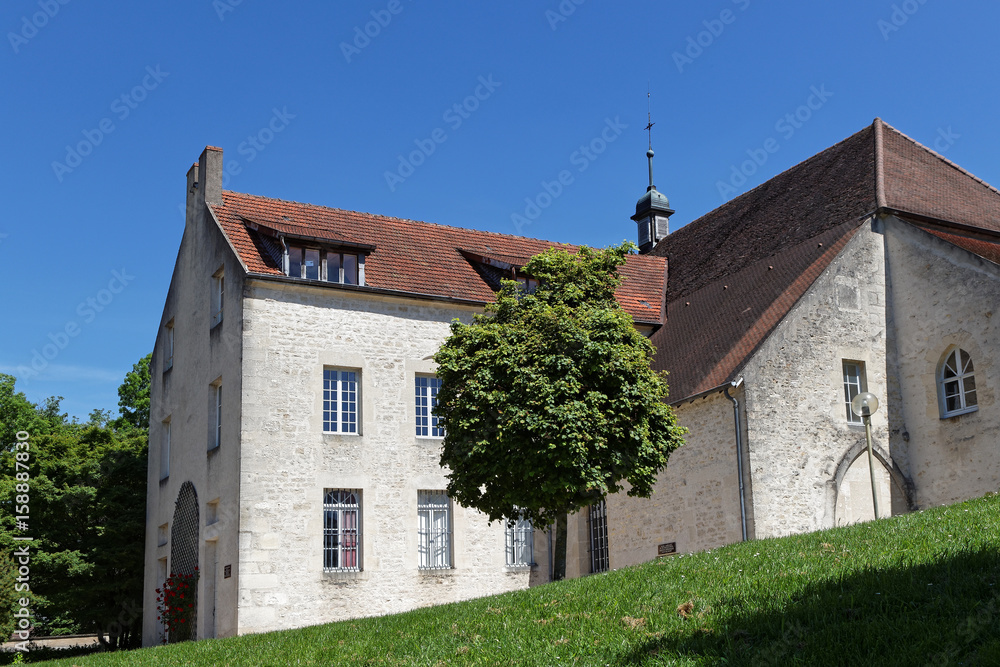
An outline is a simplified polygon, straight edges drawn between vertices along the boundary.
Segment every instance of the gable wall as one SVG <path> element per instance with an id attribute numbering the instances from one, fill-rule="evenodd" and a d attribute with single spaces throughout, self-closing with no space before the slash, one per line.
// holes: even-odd
<path id="1" fill-rule="evenodd" d="M 921 508 L 963 500 L 1000 489 L 1000 412 L 997 405 L 998 342 L 1000 334 L 1000 267 L 892 216 L 885 220 L 885 233 L 891 290 L 890 301 L 898 382 L 894 392 L 899 396 L 898 424 L 891 433 L 893 450 L 906 453 L 903 465 L 914 484 L 916 505 Z M 938 397 L 937 370 L 944 354 L 954 344 L 971 354 L 975 369 L 979 409 L 968 414 L 942 419 Z"/>
<path id="2" fill-rule="evenodd" d="M 847 424 L 842 372 L 842 359 L 865 362 L 868 390 L 877 395 L 883 407 L 872 417 L 873 439 L 877 450 L 887 459 L 886 375 L 885 370 L 885 325 L 883 240 L 867 221 L 750 359 L 743 371 L 746 396 L 749 459 L 752 473 L 756 537 L 770 537 L 810 531 L 834 526 L 838 477 L 844 475 L 852 459 L 864 450 L 864 428 Z"/>

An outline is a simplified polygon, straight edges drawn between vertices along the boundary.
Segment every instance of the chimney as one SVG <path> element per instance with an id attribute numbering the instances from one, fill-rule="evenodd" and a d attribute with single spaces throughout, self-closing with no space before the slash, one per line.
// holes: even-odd
<path id="1" fill-rule="evenodd" d="M 223 152 L 221 148 L 207 145 L 199 158 L 198 165 L 197 187 L 199 194 L 199 199 L 206 204 L 222 204 Z"/>

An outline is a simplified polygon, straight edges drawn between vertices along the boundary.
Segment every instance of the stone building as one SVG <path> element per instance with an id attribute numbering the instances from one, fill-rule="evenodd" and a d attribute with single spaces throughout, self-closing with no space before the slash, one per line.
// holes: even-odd
<path id="1" fill-rule="evenodd" d="M 197 637 L 228 636 L 398 611 L 535 585 L 549 580 L 548 534 L 523 525 L 510 530 L 448 501 L 438 457 L 440 438 L 431 409 L 437 385 L 431 358 L 455 317 L 467 320 L 490 300 L 501 276 L 514 276 L 530 255 L 561 244 L 352 212 L 222 191 L 222 151 L 209 146 L 187 176 L 187 222 L 153 353 L 144 643 L 158 640 L 154 589 L 172 572 L 199 570 Z M 746 539 L 814 530 L 873 517 L 864 431 L 846 404 L 857 391 L 872 391 L 883 405 L 872 418 L 881 515 L 973 497 L 1000 487 L 996 357 L 997 326 L 992 319 L 1000 300 L 1000 192 L 876 119 L 872 125 L 669 235 L 670 204 L 651 184 L 635 208 L 641 254 L 628 259 L 618 300 L 659 349 L 653 366 L 670 371 L 671 401 L 688 434 L 648 500 L 618 495 L 570 518 L 567 575 L 576 576 Z"/>

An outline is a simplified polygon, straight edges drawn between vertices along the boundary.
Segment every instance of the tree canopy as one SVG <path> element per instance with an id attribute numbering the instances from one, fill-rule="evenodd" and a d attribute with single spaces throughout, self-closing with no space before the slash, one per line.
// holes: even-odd
<path id="1" fill-rule="evenodd" d="M 550 525 L 559 517 L 621 490 L 627 482 L 629 495 L 648 497 L 671 452 L 681 445 L 683 430 L 663 400 L 668 394 L 664 375 L 650 369 L 653 345 L 635 329 L 631 317 L 615 300 L 615 290 L 622 280 L 616 271 L 635 246 L 627 243 L 600 251 L 583 247 L 575 254 L 553 248 L 531 259 L 523 269 L 524 276 L 538 284 L 532 293 L 517 281 L 504 280 L 496 301 L 469 324 L 453 321 L 450 335 L 434 357 L 442 384 L 435 413 L 446 428 L 440 463 L 449 470 L 448 494 L 461 505 L 476 508 L 495 520 L 510 520 L 522 515 L 538 526 Z"/>
<path id="2" fill-rule="evenodd" d="M 103 645 L 114 648 L 138 645 L 140 638 L 144 555 L 147 436 L 149 380 L 147 355 L 133 367 L 118 392 L 122 399 L 120 419 L 111 420 L 109 411 L 95 410 L 85 425 L 70 420 L 60 410 L 60 398 L 54 396 L 35 406 L 16 390 L 14 377 L 0 374 L 0 435 L 4 438 L 0 455 L 0 503 L 14 508 L 17 464 L 13 445 L 18 430 L 30 434 L 27 466 L 30 501 L 26 530 L 17 526 L 13 512 L 0 513 L 0 567 L 5 563 L 15 545 L 14 537 L 25 534 L 32 537 L 30 593 L 36 634 L 98 633 Z M 10 601 L 0 596 L 0 631 L 10 629 Z"/>

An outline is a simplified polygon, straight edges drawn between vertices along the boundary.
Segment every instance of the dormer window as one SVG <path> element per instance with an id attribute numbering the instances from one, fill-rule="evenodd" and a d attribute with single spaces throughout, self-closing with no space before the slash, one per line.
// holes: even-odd
<path id="1" fill-rule="evenodd" d="M 287 275 L 291 277 L 351 285 L 364 285 L 363 277 L 364 255 L 354 252 L 345 252 L 326 249 L 318 247 L 300 246 L 288 244 Z"/>
<path id="2" fill-rule="evenodd" d="M 516 278 L 517 282 L 521 285 L 522 289 L 528 294 L 533 294 L 539 286 L 539 282 L 535 279 L 520 276 Z"/>

